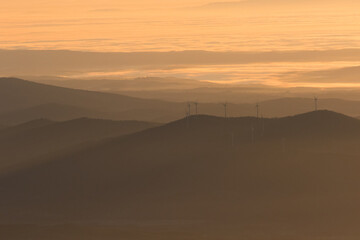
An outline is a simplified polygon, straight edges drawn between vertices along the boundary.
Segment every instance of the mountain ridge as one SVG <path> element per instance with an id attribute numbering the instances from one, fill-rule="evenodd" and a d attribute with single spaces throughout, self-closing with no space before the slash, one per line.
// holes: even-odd
<path id="1" fill-rule="evenodd" d="M 90 147 L 66 154 L 51 157 L 46 161 L 0 177 L 0 189 L 3 193 L 0 199 L 0 223 L 31 223 L 40 226 L 45 223 L 62 224 L 79 223 L 83 226 L 107 222 L 115 226 L 134 223 L 145 224 L 163 223 L 162 227 L 177 226 L 176 222 L 200 223 L 205 227 L 229 224 L 232 237 L 249 228 L 249 224 L 256 226 L 256 233 L 261 226 L 281 232 L 278 224 L 287 227 L 288 234 L 296 236 L 299 231 L 310 231 L 314 225 L 321 229 L 326 218 L 331 215 L 334 222 L 328 224 L 340 231 L 350 226 L 360 215 L 354 199 L 360 199 L 356 190 L 360 181 L 358 174 L 360 169 L 358 145 L 360 141 L 360 121 L 347 116 L 329 111 L 317 111 L 283 118 L 264 119 L 255 117 L 229 118 L 196 115 L 161 126 L 141 131 L 125 136 L 106 139 Z M 261 132 L 263 120 L 266 127 L 274 127 L 272 132 Z M 351 213 L 352 218 L 343 218 Z"/>
<path id="2" fill-rule="evenodd" d="M 44 157 L 64 153 L 81 145 L 86 146 L 103 139 L 125 135 L 153 127 L 158 126 L 158 123 L 154 123 L 135 121 L 117 121 L 97 119 L 82 118 L 61 122 L 55 122 L 42 119 L 33 121 L 16 126 L 6 128 L 0 132 L 0 173 L 11 169 L 15 169 L 34 164 Z M 21 151 L 16 151 L 21 148 Z"/>
<path id="3" fill-rule="evenodd" d="M 0 123 L 7 125 L 17 124 L 36 119 L 45 118 L 56 121 L 64 121 L 82 117 L 97 118 L 103 118 L 115 120 L 135 120 L 151 122 L 170 122 L 183 117 L 188 110 L 187 102 L 170 102 L 159 100 L 153 100 L 129 97 L 121 95 L 64 88 L 30 82 L 18 79 L 13 84 L 11 79 L 0 81 Z M 279 117 L 307 112 L 314 109 L 314 100 L 311 98 L 284 98 L 259 102 L 260 108 L 260 115 L 267 117 Z M 319 109 L 327 109 L 353 116 L 358 116 L 360 113 L 360 101 L 353 101 L 337 99 L 324 99 L 319 99 Z M 240 104 L 228 103 L 228 116 L 256 116 L 256 111 L 255 104 L 245 103 Z M 224 116 L 224 107 L 219 103 L 209 103 L 199 102 L 198 112 L 202 114 Z M 195 111 L 194 106 L 191 106 L 191 114 Z M 9 81 L 11 86 L 7 87 Z"/>

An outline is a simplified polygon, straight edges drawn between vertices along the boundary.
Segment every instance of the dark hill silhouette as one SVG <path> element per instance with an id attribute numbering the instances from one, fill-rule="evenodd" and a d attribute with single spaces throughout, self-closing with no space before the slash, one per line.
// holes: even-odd
<path id="1" fill-rule="evenodd" d="M 0 134 L 2 138 L 6 138 L 4 137 L 9 136 L 20 133 L 20 135 L 23 131 L 27 131 L 32 129 L 49 125 L 53 124 L 56 122 L 51 120 L 40 118 L 42 119 L 36 119 L 28 122 L 13 126 L 8 127 L 4 129 L 0 130 Z"/>
<path id="2" fill-rule="evenodd" d="M 89 79 L 85 80 L 73 79 L 54 79 L 51 77 L 45 77 L 41 79 L 34 78 L 34 82 L 37 82 L 45 84 L 76 89 L 83 89 L 87 90 L 108 92 L 129 91 L 140 90 L 144 91 L 159 90 L 165 90 L 176 89 L 180 90 L 197 88 L 204 87 L 214 87 L 218 84 L 208 82 L 204 82 L 196 80 L 190 79 L 171 78 L 149 77 L 145 77 L 130 79 L 115 80 L 113 79 Z"/>
<path id="3" fill-rule="evenodd" d="M 85 107 L 94 104 L 94 109 L 99 109 L 105 111 L 108 109 L 128 109 L 130 104 L 138 104 L 143 103 L 139 99 L 112 94 L 105 94 L 96 92 L 84 91 L 58 87 L 41 84 L 36 83 L 14 78 L 1 78 L 0 83 L 1 97 L 8 100 L 7 104 L 2 103 L 1 108 L 1 112 L 9 111 L 14 109 L 18 109 L 50 103 L 57 103 L 67 105 L 73 105 L 74 101 L 79 106 Z"/>
<path id="4" fill-rule="evenodd" d="M 280 117 L 289 115 L 293 115 L 307 112 L 314 109 L 314 98 L 280 98 L 282 99 L 277 99 L 265 101 L 260 103 L 261 113 L 265 116 L 271 116 Z M 360 111 L 360 102 L 347 100 L 326 98 L 327 99 L 319 99 L 319 109 L 326 109 L 337 112 L 352 116 L 357 116 Z"/>
<path id="5" fill-rule="evenodd" d="M 44 119 L 35 120 L 27 123 L 5 129 L 0 132 L 0 173 L 6 170 L 20 168 L 39 161 L 40 158 L 60 152 L 63 152 L 70 148 L 80 144 L 84 145 L 111 137 L 116 137 L 132 133 L 156 126 L 160 124 L 134 121 L 117 121 L 94 119 L 82 118 L 63 122 L 55 122 Z"/>
<path id="6" fill-rule="evenodd" d="M 310 112 L 289 117 L 279 118 L 261 118 L 251 117 L 229 118 L 225 119 L 220 117 L 201 115 L 194 116 L 170 123 L 159 128 L 153 129 L 146 131 L 152 138 L 155 130 L 157 136 L 162 136 L 160 134 L 177 136 L 176 139 L 187 138 L 190 133 L 192 137 L 187 141 L 198 140 L 202 140 L 208 142 L 212 140 L 220 144 L 224 143 L 224 138 L 228 138 L 232 134 L 234 139 L 247 144 L 249 141 L 253 141 L 252 136 L 256 137 L 259 141 L 272 140 L 280 138 L 298 138 L 307 136 L 320 139 L 327 138 L 331 135 L 338 137 L 350 137 L 355 138 L 359 136 L 360 130 L 360 120 L 341 114 L 326 110 L 320 110 L 318 111 Z"/>
<path id="7" fill-rule="evenodd" d="M 13 78 L 0 78 L 0 123 L 6 125 L 17 124 L 41 118 L 45 118 L 56 121 L 64 121 L 82 117 L 118 120 L 134 120 L 156 122 L 167 122 L 182 118 L 185 114 L 186 108 L 186 103 L 179 103 L 156 100 L 143 99 L 114 94 L 72 89 L 46 85 Z M 313 99 L 299 98 L 285 98 L 268 101 L 260 102 L 261 114 L 266 117 L 280 117 L 307 112 L 308 111 L 314 109 L 314 104 Z M 358 116 L 360 112 L 360 102 L 335 99 L 319 99 L 319 109 L 327 109 L 353 116 Z M 252 116 L 256 115 L 255 104 L 229 104 L 228 113 L 231 116 Z M 199 108 L 199 113 L 203 114 L 220 116 L 224 116 L 224 109 L 220 103 L 200 103 Z M 192 107 L 192 113 L 194 113 L 194 107 Z"/>
<path id="8" fill-rule="evenodd" d="M 19 130 L 22 129 L 26 129 L 40 127 L 48 125 L 53 124 L 56 122 L 45 118 L 39 118 L 25 123 L 14 126 L 8 129 L 15 129 Z"/>
<path id="9" fill-rule="evenodd" d="M 100 118 L 104 116 L 110 115 L 114 118 L 119 119 L 131 119 L 131 116 L 121 115 L 121 113 L 130 109 L 151 109 L 157 113 L 162 112 L 171 111 L 171 109 L 178 109 L 177 104 L 156 100 L 146 100 L 114 94 L 86 91 L 52 86 L 36 83 L 14 78 L 0 78 L 0 114 L 6 119 L 11 120 L 11 115 L 19 116 L 23 111 L 26 119 L 23 121 L 31 120 L 28 116 L 32 114 L 36 117 L 47 117 L 38 115 L 44 110 L 44 115 L 62 116 L 62 118 L 66 118 L 69 113 L 71 115 L 66 119 L 71 119 L 79 109 L 83 117 L 96 117 Z M 155 115 L 149 116 L 146 114 L 139 119 L 151 119 Z M 51 111 L 52 104 L 55 104 L 56 110 Z M 62 119 L 52 119 L 55 120 L 64 120 Z M 10 113 L 10 117 L 6 116 Z"/>
<path id="10" fill-rule="evenodd" d="M 81 108 L 76 106 L 57 104 L 53 103 L 49 103 L 27 108 L 18 110 L 11 111 L 0 115 L 0 122 L 15 125 L 42 118 L 54 120 L 59 121 L 65 121 L 83 117 L 96 118 L 110 118 L 108 119 L 116 118 L 115 114 L 106 113 L 89 109 Z"/>
<path id="11" fill-rule="evenodd" d="M 114 226 L 145 222 L 160 231 L 159 235 L 171 238 L 165 226 L 179 227 L 173 236 L 185 225 L 194 231 L 189 239 L 232 239 L 250 236 L 254 239 L 309 239 L 318 237 L 337 236 L 342 238 L 360 236 L 356 223 L 360 218 L 357 202 L 360 198 L 358 191 L 360 166 L 358 145 L 360 141 L 360 121 L 343 115 L 328 111 L 318 111 L 295 116 L 276 119 L 260 119 L 251 117 L 227 119 L 209 116 L 194 116 L 123 137 L 107 140 L 89 148 L 48 159 L 43 163 L 0 178 L 0 189 L 2 193 L 0 200 L 0 223 L 66 223 L 99 224 L 109 222 Z M 150 227 L 151 239 L 156 239 L 154 230 Z M 200 229 L 204 229 L 208 236 L 201 235 Z M 120 238 L 126 236 L 120 232 L 116 237 Z M 109 236 L 103 235 L 103 239 L 113 239 Z M 88 236 L 84 229 L 82 237 Z M 160 220 L 162 227 L 156 227 Z M 63 235 L 69 230 L 63 229 Z"/>
<path id="12" fill-rule="evenodd" d="M 339 88 L 332 89 L 315 88 L 303 88 L 299 87 L 287 88 L 281 88 L 271 87 L 261 84 L 224 84 L 204 82 L 193 79 L 166 78 L 154 77 L 123 79 L 116 78 L 106 79 L 72 79 L 47 76 L 39 77 L 33 77 L 29 76 L 23 78 L 35 82 L 68 88 L 115 93 L 138 98 L 157 99 L 174 102 L 183 102 L 195 99 L 200 102 L 222 102 L 225 98 L 228 102 L 237 103 L 250 103 L 269 100 L 279 98 L 279 96 L 290 98 L 312 98 L 317 95 L 320 99 L 325 99 L 334 98 L 352 100 L 359 100 L 357 89 Z M 282 77 L 286 81 L 309 81 L 309 75 L 318 75 L 312 77 L 318 79 L 314 82 L 319 82 L 318 78 L 321 77 L 326 81 L 340 81 L 338 80 L 354 82 L 360 71 L 360 67 L 353 67 L 336 70 L 332 70 L 316 72 L 306 72 L 290 77 Z"/>

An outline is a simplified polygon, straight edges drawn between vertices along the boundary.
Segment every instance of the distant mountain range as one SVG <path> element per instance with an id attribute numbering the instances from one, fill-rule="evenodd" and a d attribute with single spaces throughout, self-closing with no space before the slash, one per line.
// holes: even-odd
<path id="1" fill-rule="evenodd" d="M 50 118 L 53 120 L 67 120 L 80 117 L 103 118 L 108 118 L 120 120 L 128 120 L 137 119 L 153 121 L 162 120 L 161 118 L 171 114 L 174 110 L 179 109 L 181 105 L 158 100 L 146 100 L 114 94 L 96 92 L 64 88 L 35 83 L 13 78 L 2 78 L 0 81 L 0 98 L 2 102 L 0 104 L 0 122 L 19 123 L 39 118 Z M 130 116 L 129 111 L 135 112 L 136 116 Z M 176 116 L 176 112 L 169 118 L 171 119 Z M 147 112 L 152 110 L 153 114 Z M 183 115 L 177 115 L 178 118 Z"/>
<path id="2" fill-rule="evenodd" d="M 90 90 L 94 91 L 109 92 L 132 91 L 140 90 L 144 91 L 165 90 L 163 91 L 176 89 L 179 90 L 187 90 L 196 88 L 200 88 L 215 87 L 219 85 L 214 83 L 204 81 L 204 82 L 191 79 L 171 78 L 152 77 L 148 77 L 129 79 L 75 79 L 59 78 L 48 76 L 49 77 L 28 77 L 35 82 L 69 88 Z"/>
<path id="3" fill-rule="evenodd" d="M 36 83 L 14 78 L 2 78 L 0 81 L 0 124 L 7 125 L 18 124 L 41 118 L 58 121 L 64 121 L 83 117 L 103 119 L 122 120 L 133 120 L 153 122 L 167 122 L 182 118 L 186 115 L 186 111 L 188 111 L 187 102 L 174 102 L 159 100 L 145 99 L 116 94 L 82 90 L 59 87 Z M 314 102 L 312 98 L 283 98 L 259 102 L 260 108 L 260 116 L 269 117 L 279 117 L 307 112 L 314 109 Z M 360 116 L 360 101 L 353 101 L 337 99 L 319 99 L 319 108 L 331 110 L 352 116 Z M 238 104 L 228 103 L 228 115 L 233 117 L 244 116 L 256 116 L 255 103 L 250 103 Z M 200 102 L 198 108 L 198 113 L 203 114 L 220 116 L 224 116 L 224 109 L 221 103 L 225 102 L 225 100 L 214 103 L 206 103 Z M 192 103 L 191 109 L 191 113 L 195 114 L 195 108 Z"/>
<path id="4" fill-rule="evenodd" d="M 359 171 L 360 120 L 328 111 L 317 111 L 295 116 L 276 119 L 264 119 L 252 117 L 236 118 L 223 118 L 201 115 L 183 119 L 164 125 L 121 137 L 114 138 L 70 152 L 47 158 L 40 163 L 25 167 L 13 173 L 0 177 L 1 196 L 0 201 L 0 220 L 3 224 L 16 223 L 29 223 L 37 226 L 59 224 L 63 225 L 61 237 L 76 229 L 110 223 L 109 229 L 134 224 L 130 231 L 144 231 L 153 232 L 152 239 L 159 234 L 171 238 L 184 227 L 193 239 L 199 239 L 199 229 L 205 228 L 208 234 L 228 239 L 241 238 L 249 234 L 255 239 L 268 239 L 261 234 L 280 237 L 276 239 L 302 239 L 306 236 L 323 236 L 325 228 L 327 234 L 345 237 L 358 235 L 356 223 L 360 216 L 357 204 L 360 197 L 357 190 L 360 182 Z M 90 120 L 78 120 L 66 123 L 74 126 L 70 129 L 77 129 Z M 83 230 L 79 237 L 88 237 L 90 232 Z M 58 129 L 53 134 L 61 136 L 63 131 Z M 109 235 L 103 234 L 102 239 L 114 239 Z M 14 231 L 8 236 L 20 236 L 18 232 Z M 128 236 L 126 231 L 116 237 Z M 167 231 L 167 227 L 175 229 L 173 233 Z M 286 227 L 286 237 L 281 236 Z M 53 125 L 45 122 L 46 128 Z M 91 123 L 86 129 L 93 129 Z M 29 233 L 34 230 L 25 228 Z M 133 236 L 128 239 L 140 239 Z"/>
<path id="5" fill-rule="evenodd" d="M 281 76 L 281 81 L 294 83 L 297 82 L 308 84 L 319 83 L 338 83 L 343 84 L 344 88 L 340 87 L 330 88 L 326 89 L 318 87 L 298 87 L 286 88 L 276 87 L 259 84 L 225 84 L 205 82 L 192 79 L 149 77 L 125 79 L 68 79 L 49 76 L 39 77 L 27 77 L 32 81 L 44 84 L 68 88 L 114 93 L 140 98 L 153 99 L 176 102 L 183 102 L 191 100 L 196 100 L 200 102 L 220 102 L 226 100 L 233 103 L 253 103 L 257 101 L 264 101 L 279 98 L 280 96 L 284 98 L 312 98 L 316 96 L 323 99 L 334 98 L 349 100 L 360 100 L 357 88 L 351 87 L 353 83 L 357 83 L 358 67 L 352 67 L 348 68 L 332 69 L 322 71 L 298 72 L 290 72 Z"/>

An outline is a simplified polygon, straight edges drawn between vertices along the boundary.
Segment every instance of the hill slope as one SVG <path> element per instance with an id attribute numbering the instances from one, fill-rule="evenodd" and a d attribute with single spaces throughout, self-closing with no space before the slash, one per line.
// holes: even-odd
<path id="1" fill-rule="evenodd" d="M 314 109 L 314 100 L 310 98 L 284 98 L 280 99 L 277 99 L 266 101 L 260 103 L 261 111 L 265 116 L 275 116 L 280 117 L 282 116 L 293 115 L 307 112 Z M 352 116 L 358 116 L 357 112 L 360 112 L 360 101 L 354 101 L 338 99 L 327 98 L 325 99 L 319 99 L 319 109 L 325 109 L 341 113 Z"/>
<path id="2" fill-rule="evenodd" d="M 115 94 L 103 93 L 80 90 L 71 89 L 40 84 L 14 78 L 0 78 L 0 114 L 6 119 L 7 114 L 15 114 L 19 111 L 25 111 L 26 115 L 34 115 L 39 116 L 39 111 L 45 111 L 44 115 L 51 111 L 52 104 L 55 104 L 55 107 L 60 108 L 63 118 L 66 118 L 66 113 L 70 112 L 68 119 L 73 117 L 76 108 L 80 109 L 84 117 L 90 117 L 95 115 L 99 118 L 107 114 L 114 115 L 118 114 L 117 119 L 131 119 L 131 116 L 123 115 L 120 113 L 132 109 L 138 109 L 139 111 L 143 109 L 153 109 L 154 111 L 163 112 L 170 111 L 177 104 L 154 100 L 146 100 L 119 95 Z M 140 117 L 143 119 L 153 119 L 155 115 L 150 115 L 150 117 L 147 112 Z M 53 115 L 58 114 L 58 111 L 52 111 Z M 36 109 L 26 110 L 30 108 Z M 36 112 L 32 113 L 32 110 Z"/>
<path id="3" fill-rule="evenodd" d="M 54 122 L 44 119 L 36 120 L 0 131 L 0 174 L 6 170 L 21 168 L 25 166 L 33 164 L 48 155 L 55 154 L 60 154 L 65 152 L 70 148 L 77 146 L 80 144 L 84 145 L 111 137 L 116 137 L 132 133 L 153 127 L 158 126 L 158 124 L 152 123 L 132 121 L 120 121 L 100 120 L 83 118 L 62 122 Z"/>
<path id="4" fill-rule="evenodd" d="M 39 119 L 49 119 L 59 121 L 64 121 L 79 118 L 85 117 L 94 118 L 110 118 L 108 119 L 117 118 L 112 114 L 106 113 L 89 109 L 82 108 L 74 106 L 57 104 L 44 104 L 22 109 L 12 111 L 0 114 L 0 122 L 11 125 L 16 125 Z"/>
<path id="5" fill-rule="evenodd" d="M 355 223 L 360 219 L 357 203 L 360 198 L 357 190 L 360 183 L 358 173 L 360 169 L 358 145 L 360 141 L 360 121 L 346 116 L 326 111 L 320 111 L 279 119 L 235 118 L 226 119 L 206 116 L 196 116 L 127 136 L 106 141 L 90 148 L 55 158 L 44 163 L 1 178 L 0 187 L 4 197 L 0 198 L 1 222 L 8 223 L 74 222 L 103 224 L 109 222 L 116 225 L 147 222 L 155 225 L 161 220 L 162 225 L 182 227 L 181 222 L 191 225 L 197 231 L 196 226 L 207 229 L 210 238 L 218 233 L 224 239 L 251 236 L 255 239 L 300 239 L 340 235 L 343 239 L 360 234 Z M 167 238 L 177 236 L 164 233 Z M 125 237 L 122 232 L 115 237 Z M 192 239 L 199 239 L 195 232 Z"/>

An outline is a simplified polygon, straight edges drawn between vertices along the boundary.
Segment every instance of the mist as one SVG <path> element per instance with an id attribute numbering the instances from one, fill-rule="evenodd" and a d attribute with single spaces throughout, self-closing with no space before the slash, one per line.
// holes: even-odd
<path id="1" fill-rule="evenodd" d="M 185 240 L 227 240 L 242 239 L 265 240 L 352 240 L 360 238 L 359 223 L 360 119 L 360 3 L 352 0 L 134 0 L 66 0 L 60 1 L 14 0 L 2 2 L 0 27 L 0 238 L 8 240 L 112 240 L 117 239 L 140 240 L 164 239 Z"/>

